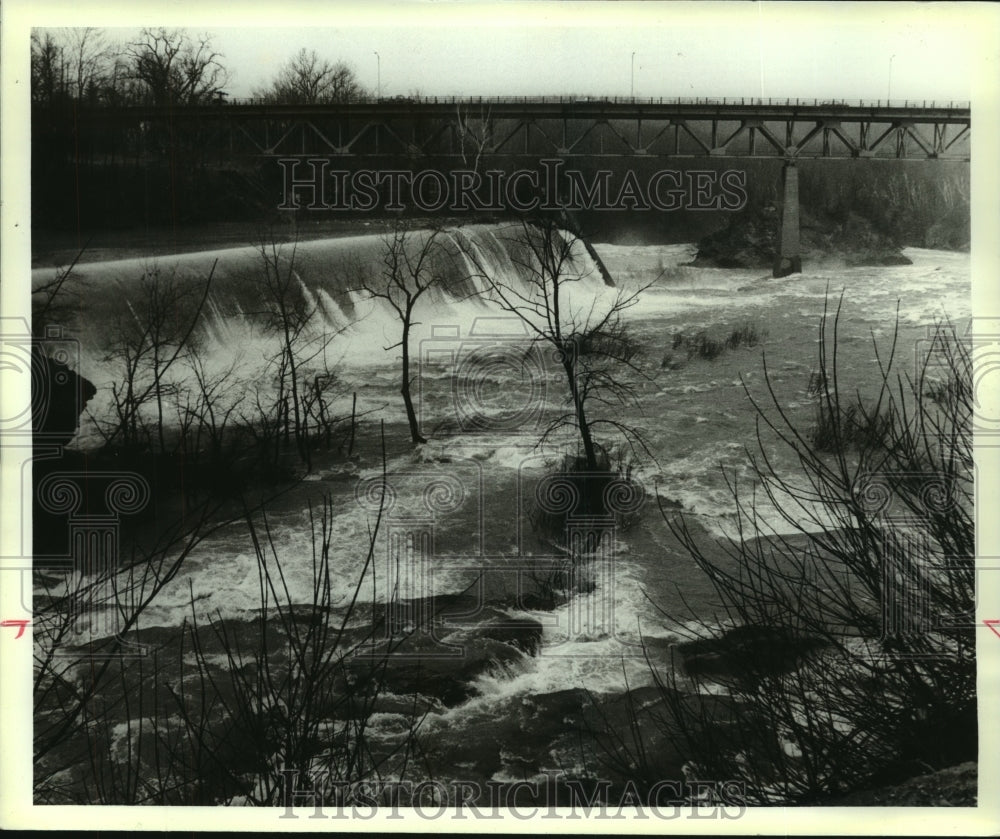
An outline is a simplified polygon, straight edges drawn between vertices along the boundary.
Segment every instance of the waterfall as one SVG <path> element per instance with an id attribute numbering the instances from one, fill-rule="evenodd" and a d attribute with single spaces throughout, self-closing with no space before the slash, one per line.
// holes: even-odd
<path id="1" fill-rule="evenodd" d="M 84 362 L 97 363 L 105 356 L 116 332 L 140 327 L 154 285 L 161 300 L 178 299 L 170 305 L 172 319 L 183 321 L 211 274 L 211 286 L 199 323 L 201 338 L 221 347 L 258 339 L 267 329 L 273 303 L 269 304 L 268 278 L 288 281 L 288 304 L 311 311 L 310 331 L 349 335 L 360 362 L 374 361 L 398 329 L 399 316 L 387 299 L 373 299 L 367 290 L 384 288 L 391 236 L 367 235 L 300 242 L 76 264 L 64 288 L 68 303 L 62 325 L 69 336 L 80 341 Z M 423 326 L 465 324 L 489 307 L 489 279 L 527 296 L 531 292 L 530 249 L 525 246 L 520 225 L 495 225 L 407 231 L 400 262 L 402 274 L 418 261 L 432 235 L 436 246 L 424 256 L 434 281 L 421 300 L 414 318 Z M 600 295 L 604 285 L 601 272 L 583 246 L 573 247 L 570 269 L 581 277 L 586 295 Z M 31 280 L 36 288 L 52 281 L 58 269 L 34 269 Z"/>

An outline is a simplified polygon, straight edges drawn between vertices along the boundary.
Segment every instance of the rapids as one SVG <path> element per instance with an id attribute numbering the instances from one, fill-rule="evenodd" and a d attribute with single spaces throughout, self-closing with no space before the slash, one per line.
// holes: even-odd
<path id="1" fill-rule="evenodd" d="M 687 267 L 692 246 L 595 246 L 619 288 L 607 288 L 584 252 L 573 256 L 583 278 L 571 297 L 576 315 L 651 282 L 625 317 L 640 350 L 641 375 L 627 374 L 637 400 L 614 415 L 640 430 L 650 452 L 626 452 L 648 499 L 635 526 L 617 535 L 608 568 L 596 576 L 596 586 L 549 611 L 513 606 L 506 611 L 544 625 L 540 654 L 520 657 L 514 667 L 477 677 L 472 699 L 429 715 L 423 730 L 428 735 L 504 719 L 529 701 L 575 688 L 610 694 L 652 682 L 638 643 L 643 639 L 666 644 L 679 636 L 660 610 L 682 612 L 682 602 L 711 616 L 712 592 L 689 558 L 677 552 L 653 499 L 684 510 L 713 535 L 733 534 L 734 504 L 722 470 L 739 483 L 753 480 L 746 451 L 755 447 L 754 415 L 743 386 L 766 406 L 765 369 L 781 407 L 806 424 L 813 413 L 807 386 L 816 367 L 818 318 L 842 294 L 840 373 L 847 388 L 868 386 L 877 356 L 872 340 L 884 351 L 899 313 L 898 361 L 910 370 L 934 321 L 947 317 L 961 329 L 971 314 L 969 256 L 961 253 L 907 249 L 912 265 L 886 268 L 817 268 L 777 281 L 756 272 Z M 376 602 L 395 586 L 415 597 L 467 591 L 481 573 L 501 573 L 506 563 L 553 562 L 552 549 L 532 536 L 526 504 L 536 482 L 572 444 L 572 434 L 552 436 L 543 447 L 536 402 L 555 411 L 564 403 L 557 377 L 525 370 L 524 327 L 486 299 L 481 269 L 523 291 L 527 280 L 502 227 L 447 231 L 436 269 L 450 278 L 419 302 L 412 340 L 416 397 L 427 444 L 408 450 L 398 445 L 386 466 L 394 504 L 377 542 L 372 577 L 359 591 L 360 602 Z M 341 393 L 336 408 L 342 415 L 356 393 L 359 410 L 372 418 L 359 426 L 359 455 L 348 464 L 319 461 L 295 499 L 270 515 L 270 526 L 293 601 L 310 596 L 310 493 L 330 492 L 334 503 L 330 528 L 337 603 L 352 598 L 375 510 L 382 469 L 374 442 L 381 419 L 390 433 L 406 439 L 399 387 L 399 319 L 383 301 L 369 299 L 359 288 L 377 278 L 384 264 L 385 240 L 364 236 L 281 246 L 277 264 L 294 273 L 303 297 L 316 312 L 307 329 L 323 339 L 322 366 L 335 372 Z M 241 383 L 259 379 L 275 351 L 274 340 L 255 318 L 262 300 L 258 278 L 268 250 L 247 247 L 162 257 L 79 264 L 69 285 L 80 304 L 65 330 L 81 344 L 81 370 L 100 390 L 92 408 L 97 422 L 107 418 L 116 368 L 109 358 L 109 334 L 135 311 L 137 282 L 152 270 L 202 284 L 215 267 L 199 338 L 214 370 L 231 369 Z M 244 528 L 234 525 L 204 541 L 142 619 L 145 627 L 178 627 L 193 612 L 238 620 L 258 609 L 258 571 Z M 399 521 L 422 517 L 431 531 L 432 553 L 418 578 L 401 582 L 389 535 L 394 515 Z M 674 335 L 705 331 L 721 337 L 747 323 L 764 335 L 761 345 L 728 352 L 713 360 L 671 358 Z M 496 350 L 468 382 L 455 372 L 460 359 L 481 347 Z M 461 408 L 473 399 L 486 426 L 464 426 Z M 85 425 L 75 447 L 98 445 L 99 432 Z M 792 473 L 796 463 L 775 449 L 776 462 Z M 35 284 L 50 281 L 53 272 L 36 270 Z"/>

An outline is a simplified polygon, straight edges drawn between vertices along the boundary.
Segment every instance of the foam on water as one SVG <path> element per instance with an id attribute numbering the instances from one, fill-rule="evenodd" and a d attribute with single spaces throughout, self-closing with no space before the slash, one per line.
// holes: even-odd
<path id="1" fill-rule="evenodd" d="M 695 268 L 684 264 L 693 258 L 695 251 L 690 245 L 650 246 L 599 245 L 595 246 L 611 272 L 627 288 L 650 282 L 654 283 L 629 315 L 634 318 L 682 314 L 716 319 L 726 310 L 739 310 L 755 302 L 768 302 L 785 298 L 821 300 L 829 293 L 834 299 L 844 289 L 852 306 L 868 312 L 872 319 L 892 321 L 898 301 L 901 322 L 927 326 L 944 315 L 958 321 L 971 316 L 971 292 L 968 254 L 907 247 L 903 252 L 914 264 L 907 266 L 832 268 L 806 266 L 803 273 L 777 280 L 759 269 Z"/>
<path id="2" fill-rule="evenodd" d="M 693 332 L 761 303 L 786 313 L 798 301 L 804 315 L 814 316 L 828 290 L 847 289 L 851 311 L 862 315 L 863 329 L 886 329 L 901 298 L 900 316 L 911 325 L 928 325 L 943 311 L 955 321 L 969 314 L 968 255 L 913 249 L 906 251 L 915 264 L 883 269 L 822 269 L 785 280 L 746 285 L 755 273 L 677 267 L 692 256 L 690 247 L 597 246 L 605 262 L 624 287 L 664 276 L 628 315 L 638 321 L 666 321 Z M 745 399 L 737 381 L 704 378 L 716 371 L 692 367 L 688 379 L 659 387 L 662 397 L 692 400 L 688 449 L 678 452 L 674 418 L 688 403 L 676 403 L 658 437 L 657 464 L 641 463 L 637 475 L 646 487 L 698 517 L 709 532 L 721 537 L 736 535 L 735 506 L 719 467 L 741 482 L 751 477 L 743 444 L 714 429 L 720 416 L 738 422 Z M 344 380 L 359 385 L 359 408 L 379 407 L 382 416 L 403 420 L 395 364 L 363 347 L 381 346 L 392 337 L 374 302 L 354 293 L 343 306 L 357 317 L 349 329 L 351 349 L 336 360 Z M 256 559 L 248 549 L 244 533 L 231 539 L 208 543 L 194 555 L 184 576 L 193 579 L 204 603 L 234 616 L 258 606 Z M 416 462 L 437 463 L 447 472 L 451 458 L 457 455 L 488 470 L 518 471 L 529 461 L 545 463 L 545 451 L 534 450 L 525 436 L 502 431 L 470 435 L 453 428 L 419 449 L 413 460 L 389 465 L 404 472 Z M 337 511 L 333 522 L 333 556 L 338 560 L 338 598 L 352 595 L 360 563 L 357 546 L 368 544 L 366 512 L 349 503 Z M 304 598 L 311 590 L 306 560 L 311 556 L 311 535 L 304 516 L 291 516 L 276 524 L 275 536 L 280 556 L 286 557 L 294 596 Z M 656 630 L 648 612 L 640 608 L 642 567 L 636 564 L 615 586 L 616 637 Z M 607 628 L 566 638 L 562 627 L 546 630 L 547 644 L 576 645 L 583 651 L 600 651 L 598 645 L 619 643 L 600 636 Z M 208 355 L 218 367 L 236 360 L 250 371 L 265 353 L 261 337 L 246 336 L 235 356 Z M 496 234 L 490 232 L 475 239 L 479 259 L 497 271 L 510 270 Z M 176 624 L 189 608 L 186 582 L 156 605 L 165 612 L 158 620 Z M 452 300 L 445 307 L 461 328 L 484 316 L 482 301 Z M 759 510 L 767 526 L 782 534 L 796 529 L 770 501 L 758 494 Z M 442 566 L 434 575 L 433 591 L 462 591 L 469 579 Z M 453 371 L 445 364 L 428 366 L 421 373 L 446 390 Z M 378 593 L 389 585 L 388 562 L 381 553 L 372 574 Z M 734 407 L 703 414 L 705 396 L 718 404 L 733 392 Z M 372 245 L 370 236 L 336 241 L 335 250 Z M 503 370 L 495 374 L 495 386 L 518 386 Z M 325 288 L 315 292 L 329 314 L 335 311 Z M 823 511 L 811 508 L 800 517 L 823 520 Z M 445 415 L 451 408 L 445 396 L 435 410 Z M 240 322 L 230 317 L 226 327 L 238 332 Z M 791 499 L 779 500 L 782 510 L 794 508 Z M 548 679 L 545 675 L 525 673 L 522 679 Z M 558 461 L 557 447 L 550 448 L 549 460 Z M 411 487 L 414 499 L 419 496 L 419 481 Z M 600 284 L 587 287 L 603 295 Z M 581 609 L 590 595 L 580 595 Z M 318 253 L 330 243 L 315 245 Z"/>
<path id="3" fill-rule="evenodd" d="M 295 340 L 303 382 L 335 370 L 341 395 L 357 392 L 360 413 L 379 411 L 382 418 L 400 421 L 406 416 L 394 395 L 398 388 L 401 328 L 400 316 L 389 302 L 369 292 L 385 289 L 389 237 L 372 235 L 284 244 L 220 249 L 160 257 L 77 264 L 64 287 L 73 295 L 75 315 L 65 327 L 81 344 L 81 371 L 99 390 L 89 409 L 97 426 L 115 423 L 114 388 L 122 381 L 121 360 L 115 344 L 122 334 L 143 329 L 151 278 L 159 277 L 160 289 L 184 291 L 190 309 L 212 277 L 196 338 L 200 345 L 199 359 L 210 379 L 228 371 L 233 399 L 276 389 L 283 347 L 266 284 L 277 276 L 291 278 L 287 304 L 315 312 Z M 487 345 L 512 346 L 531 337 L 518 318 L 488 303 L 486 275 L 519 295 L 532 295 L 531 277 L 523 255 L 515 259 L 511 251 L 524 246 L 521 228 L 510 226 L 471 226 L 441 231 L 429 261 L 435 281 L 417 307 L 409 336 L 413 376 L 418 385 L 424 375 L 446 377 L 452 372 L 435 373 L 434 366 L 441 357 Z M 564 287 L 563 315 L 567 323 L 599 314 L 613 298 L 583 246 L 575 243 L 568 266 L 580 280 Z M 196 390 L 191 366 L 183 357 L 164 374 L 162 383 L 181 392 Z M 426 231 L 410 231 L 404 247 L 412 258 L 433 235 Z M 97 427 L 85 427 L 76 445 L 97 446 L 102 438 Z M 57 269 L 37 269 L 32 273 L 35 287 L 52 281 Z M 254 405 L 248 403 L 233 416 L 253 415 Z M 184 320 L 183 308 L 170 305 L 174 317 Z"/>
<path id="4" fill-rule="evenodd" d="M 803 339 L 828 292 L 836 297 L 843 288 L 850 307 L 849 338 L 867 340 L 868 330 L 890 330 L 898 300 L 901 323 L 917 330 L 944 314 L 956 322 L 971 315 L 968 254 L 908 249 L 913 265 L 888 268 L 818 268 L 778 281 L 759 272 L 683 267 L 693 254 L 691 246 L 598 246 L 601 258 L 626 292 L 650 281 L 654 283 L 627 315 L 653 347 L 668 344 L 670 332 L 692 332 L 758 315 L 782 320 L 801 342 L 791 347 L 768 345 L 768 354 L 788 362 L 776 374 L 794 382 L 810 371 L 801 346 L 813 347 L 812 335 Z M 624 533 L 612 560 L 613 580 L 596 576 L 598 586 L 550 612 L 512 613 L 540 621 L 545 627 L 539 654 L 475 679 L 476 695 L 458 707 L 430 714 L 424 730 L 460 724 L 471 716 L 487 719 L 528 698 L 578 687 L 599 694 L 651 684 L 653 677 L 638 645 L 641 638 L 681 639 L 683 628 L 667 626 L 643 593 L 651 574 L 664 575 L 663 558 L 637 554 Z M 696 363 L 644 392 L 647 401 L 660 400 L 655 415 L 637 419 L 652 441 L 658 464 L 641 463 L 636 474 L 648 491 L 678 503 L 716 536 L 736 536 L 735 506 L 719 466 L 740 481 L 751 478 L 743 445 L 732 433 L 751 416 L 735 370 L 725 373 Z M 376 270 L 381 237 L 354 237 L 298 245 L 297 270 L 305 296 L 315 301 L 321 316 L 312 327 L 317 335 L 331 334 L 326 360 L 349 391 L 358 392 L 358 410 L 378 410 L 381 418 L 402 423 L 405 414 L 398 393 L 398 353 L 399 325 L 396 315 L 334 276 L 361 262 Z M 237 618 L 255 614 L 260 607 L 258 561 L 243 524 L 206 539 L 144 616 L 143 626 L 179 626 L 194 608 L 198 614 Z M 233 366 L 240 380 L 252 381 L 275 350 L 274 340 L 253 323 L 254 297 L 239 284 L 261 255 L 249 248 L 181 255 L 158 261 L 190 276 L 204 276 L 218 257 L 220 282 L 211 298 L 204 328 L 209 372 L 219 373 Z M 489 493 L 492 481 L 503 486 L 531 460 L 538 471 L 547 458 L 558 460 L 558 447 L 536 452 L 527 436 L 510 429 L 466 435 L 452 423 L 413 453 L 386 464 L 395 481 L 399 514 L 421 508 L 427 470 L 457 474 L 461 463 L 479 464 Z M 346 604 L 353 595 L 364 562 L 373 513 L 355 500 L 355 483 L 379 477 L 382 469 L 369 469 L 334 487 L 337 494 L 330 529 L 334 604 Z M 499 314 L 471 292 L 482 291 L 481 281 L 471 279 L 467 295 L 439 296 L 418 317 L 412 346 L 444 349 L 471 338 L 474 327 Z M 313 538 L 306 511 L 271 516 L 271 530 L 293 603 L 309 603 L 312 597 Z M 93 293 L 85 317 L 108 319 L 107 299 L 150 267 L 147 260 L 81 265 L 74 272 Z M 469 275 L 484 267 L 510 280 L 516 271 L 501 230 L 467 229 L 453 234 L 476 258 L 463 263 Z M 452 367 L 439 358 L 418 368 L 429 425 L 451 415 Z M 360 595 L 361 602 L 380 602 L 399 580 L 382 533 Z M 107 410 L 113 368 L 103 362 L 92 323 L 84 334 L 86 374 L 102 387 L 95 410 Z M 469 585 L 469 574 L 440 557 L 417 595 L 462 591 Z M 594 273 L 572 296 L 578 311 L 614 296 Z M 767 526 L 782 534 L 794 530 L 781 513 L 794 508 L 791 499 L 778 499 L 779 509 L 762 499 L 758 509 Z M 514 372 L 495 368 L 484 382 L 501 393 L 522 387 Z M 489 323 L 491 340 L 502 343 L 515 338 Z M 808 407 L 802 384 L 786 407 Z M 388 714 L 379 722 L 388 730 L 401 726 L 399 715 Z M 643 516 L 657 519 L 656 501 L 649 502 Z M 489 498 L 467 501 L 490 509 Z M 485 413 L 502 414 L 499 403 Z M 349 408 L 343 396 L 336 410 Z"/>

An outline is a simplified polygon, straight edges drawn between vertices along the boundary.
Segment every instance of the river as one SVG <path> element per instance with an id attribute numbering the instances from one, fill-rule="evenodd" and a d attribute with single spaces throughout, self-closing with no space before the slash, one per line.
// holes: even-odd
<path id="1" fill-rule="evenodd" d="M 825 305 L 833 312 L 842 296 L 837 360 L 843 388 L 875 387 L 874 366 L 889 347 L 898 315 L 897 361 L 911 371 L 930 328 L 942 317 L 962 326 L 971 313 L 969 256 L 961 253 L 907 249 L 912 265 L 880 268 L 809 267 L 801 274 L 774 281 L 762 271 L 688 268 L 692 246 L 596 245 L 618 289 L 607 288 L 595 274 L 574 289 L 574 304 L 583 307 L 650 284 L 624 316 L 640 351 L 634 371 L 621 371 L 636 400 L 608 411 L 640 434 L 646 448 L 620 449 L 646 499 L 573 595 L 546 609 L 515 595 L 524 580 L 537 580 L 563 560 L 558 549 L 535 533 L 528 518 L 537 484 L 575 444 L 571 428 L 538 445 L 545 422 L 565 402 L 564 386 L 556 374 L 530 366 L 517 320 L 480 300 L 475 282 L 427 296 L 417 311 L 413 348 L 415 396 L 426 444 L 409 446 L 399 382 L 398 319 L 344 282 L 345 274 L 377 270 L 382 239 L 362 236 L 300 244 L 294 268 L 318 314 L 309 329 L 324 335 L 322 364 L 337 376 L 332 410 L 345 417 L 355 397 L 360 421 L 351 458 L 317 455 L 310 474 L 269 511 L 269 525 L 291 602 L 308 602 L 312 589 L 313 534 L 310 507 L 329 495 L 333 603 L 346 604 L 355 595 L 382 482 L 380 422 L 389 440 L 384 470 L 393 496 L 376 539 L 372 569 L 357 592 L 361 605 L 382 602 L 395 585 L 403 598 L 465 593 L 483 610 L 499 608 L 510 618 L 537 621 L 542 627 L 540 647 L 475 674 L 462 701 L 430 701 L 418 734 L 422 756 L 411 777 L 507 781 L 598 770 L 578 745 L 580 694 L 613 697 L 654 682 L 642 644 L 665 664 L 686 619 L 711 620 L 716 606 L 710 584 L 672 538 L 659 508 L 682 512 L 711 539 L 735 533 L 735 505 L 725 475 L 745 488 L 754 485 L 748 455 L 758 447 L 751 396 L 768 406 L 767 378 L 779 406 L 805 428 L 816 411 L 809 384 L 818 366 L 818 329 Z M 203 277 L 216 265 L 202 343 L 211 371 L 229 371 L 244 396 L 275 353 L 274 340 L 252 324 L 254 293 L 245 286 L 258 252 L 246 247 L 162 257 L 85 263 L 78 266 L 80 303 L 67 328 L 81 341 L 81 370 L 99 389 L 73 449 L 86 450 L 101 444 L 100 423 L 110 418 L 116 362 L 109 360 L 107 335 L 128 311 L 130 289 L 150 268 Z M 238 523 L 206 538 L 142 616 L 142 628 L 170 633 L 192 619 L 253 620 L 260 606 L 258 562 L 244 525 Z M 689 357 L 675 336 L 705 332 L 720 339 L 745 326 L 760 339 L 708 359 Z M 477 243 L 491 271 L 516 272 L 492 230 L 448 234 Z M 431 532 L 428 554 L 401 562 L 396 533 L 408 527 Z M 401 726 L 399 711 L 380 711 L 371 721 L 372 736 L 390 738 Z M 764 437 L 777 469 L 795 474 L 794 458 Z M 780 513 L 762 506 L 760 512 L 780 532 L 788 529 Z M 512 580 L 511 567 L 534 569 Z M 612 449 L 624 441 L 605 435 Z M 39 269 L 36 283 L 52 275 Z"/>

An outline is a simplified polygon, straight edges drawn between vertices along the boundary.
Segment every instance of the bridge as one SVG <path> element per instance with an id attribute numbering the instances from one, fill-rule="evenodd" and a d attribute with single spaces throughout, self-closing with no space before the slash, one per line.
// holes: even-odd
<path id="1" fill-rule="evenodd" d="M 968 160 L 969 103 L 887 102 L 754 99 L 645 99 L 617 97 L 435 97 L 421 98 L 399 97 L 338 104 L 284 105 L 252 100 L 176 106 L 83 107 L 59 114 L 37 112 L 36 119 L 70 119 L 87 134 L 126 129 L 147 133 L 156 125 L 169 125 L 175 133 L 198 131 L 202 141 L 223 148 L 227 156 L 281 157 L 314 155 L 380 157 L 467 157 L 473 151 L 490 156 L 549 154 L 565 157 L 638 156 L 687 157 L 704 155 L 741 158 L 762 156 L 848 158 L 888 156 L 903 159 L 947 157 Z"/>
<path id="2" fill-rule="evenodd" d="M 561 96 L 557 97 L 398 97 L 323 104 L 275 104 L 259 100 L 212 101 L 204 104 L 105 106 L 37 109 L 33 114 L 34 137 L 72 136 L 75 159 L 148 159 L 167 155 L 176 160 L 203 160 L 332 159 L 338 169 L 400 164 L 483 169 L 501 162 L 554 158 L 599 161 L 603 159 L 664 160 L 691 158 L 743 159 L 768 158 L 784 161 L 781 249 L 775 265 L 776 276 L 800 270 L 798 238 L 798 162 L 810 159 L 969 160 L 971 113 L 969 102 L 822 100 L 742 98 L 709 99 Z"/>

